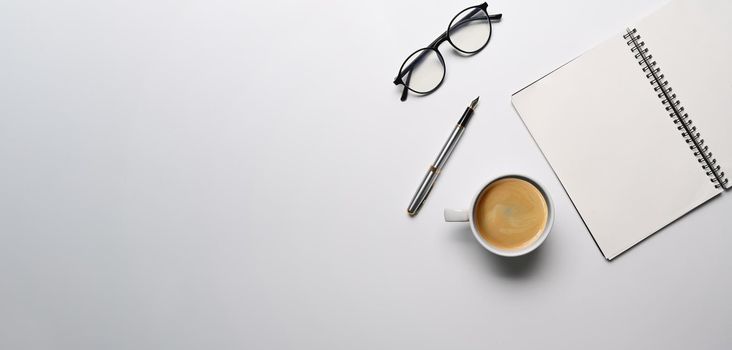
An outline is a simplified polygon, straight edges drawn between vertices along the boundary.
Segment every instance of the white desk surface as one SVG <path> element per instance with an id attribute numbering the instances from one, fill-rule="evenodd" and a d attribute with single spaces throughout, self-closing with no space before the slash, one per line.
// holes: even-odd
<path id="1" fill-rule="evenodd" d="M 602 257 L 575 210 L 510 104 L 510 94 L 662 5 L 662 1 L 497 1 L 489 4 L 505 14 L 486 50 L 471 58 L 462 58 L 443 45 L 448 72 L 444 85 L 433 95 L 401 102 L 392 80 L 404 58 L 442 32 L 456 12 L 475 3 L 434 1 L 391 2 L 91 1 L 56 2 L 10 0 L 0 7 L 0 349 L 402 349 L 571 348 L 594 349 L 651 348 L 732 348 L 732 261 L 726 257 L 732 244 L 732 199 L 725 193 L 610 263 Z M 553 232 L 540 250 L 523 259 L 503 260 L 483 251 L 464 225 L 443 223 L 443 207 L 465 207 L 476 189 L 493 176 L 518 171 L 546 184 L 558 210 Z M 466 105 L 479 94 L 482 104 L 419 217 L 409 218 L 404 211 L 421 177 Z"/>

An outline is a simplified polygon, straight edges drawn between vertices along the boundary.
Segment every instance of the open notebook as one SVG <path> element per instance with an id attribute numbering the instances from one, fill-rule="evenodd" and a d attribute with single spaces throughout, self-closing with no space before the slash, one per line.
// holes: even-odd
<path id="1" fill-rule="evenodd" d="M 511 101 L 555 172 L 605 257 L 610 260 L 729 187 L 726 171 L 732 171 L 732 76 L 732 1 L 712 1 L 676 0 L 670 3 L 653 14 L 514 94 Z"/>

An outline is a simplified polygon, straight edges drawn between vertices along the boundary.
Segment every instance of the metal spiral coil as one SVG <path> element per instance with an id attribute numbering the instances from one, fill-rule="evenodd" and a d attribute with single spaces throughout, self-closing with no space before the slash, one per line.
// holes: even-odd
<path id="1" fill-rule="evenodd" d="M 679 100 L 655 61 L 635 28 L 627 30 L 623 37 L 642 69 L 661 102 L 689 147 L 716 189 L 723 187 L 729 182 L 716 160 L 703 139 Z"/>

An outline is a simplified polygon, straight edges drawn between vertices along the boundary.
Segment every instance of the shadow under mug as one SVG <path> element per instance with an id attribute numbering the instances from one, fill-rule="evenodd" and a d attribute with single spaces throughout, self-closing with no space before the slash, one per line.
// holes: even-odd
<path id="1" fill-rule="evenodd" d="M 469 222 L 472 233 L 478 242 L 487 250 L 495 254 L 506 257 L 515 257 L 527 254 L 539 247 L 544 241 L 551 230 L 554 220 L 554 206 L 550 196 L 540 184 L 534 180 L 526 176 L 513 174 L 509 174 L 494 179 L 482 187 L 480 189 L 474 197 L 468 210 L 444 209 L 444 217 L 446 222 Z M 520 249 L 506 249 L 497 247 L 491 244 L 484 239 L 478 230 L 475 221 L 475 210 L 477 203 L 480 198 L 482 193 L 491 185 L 497 181 L 505 178 L 513 178 L 523 180 L 528 182 L 538 189 L 545 201 L 547 206 L 547 221 L 540 236 L 529 245 Z"/>

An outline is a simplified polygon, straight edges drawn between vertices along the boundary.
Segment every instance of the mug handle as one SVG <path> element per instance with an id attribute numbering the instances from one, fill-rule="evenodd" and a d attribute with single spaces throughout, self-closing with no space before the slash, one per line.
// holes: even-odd
<path id="1" fill-rule="evenodd" d="M 444 209 L 444 218 L 446 222 L 468 222 L 469 220 L 469 211 L 465 210 L 448 209 Z"/>

